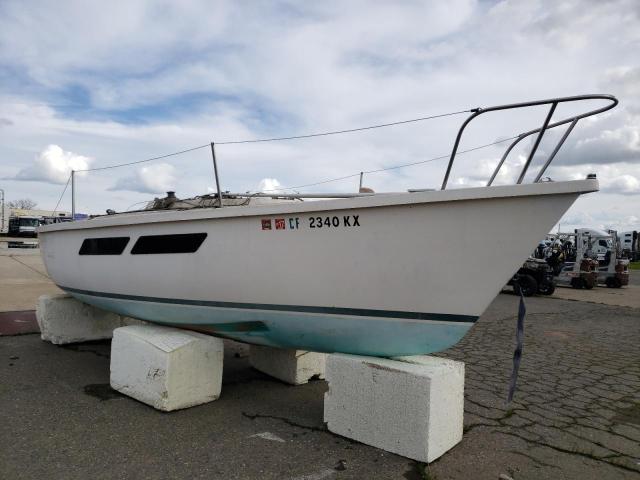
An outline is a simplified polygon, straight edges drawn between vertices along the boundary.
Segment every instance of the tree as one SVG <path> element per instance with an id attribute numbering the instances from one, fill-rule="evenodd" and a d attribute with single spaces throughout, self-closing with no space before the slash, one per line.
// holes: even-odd
<path id="1" fill-rule="evenodd" d="M 36 202 L 28 198 L 14 200 L 7 202 L 7 206 L 10 208 L 21 209 L 33 209 L 37 206 Z"/>

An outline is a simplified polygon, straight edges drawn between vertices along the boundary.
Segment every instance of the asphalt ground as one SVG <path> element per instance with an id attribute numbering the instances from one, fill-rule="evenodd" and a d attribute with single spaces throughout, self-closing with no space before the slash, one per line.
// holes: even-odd
<path id="1" fill-rule="evenodd" d="M 437 355 L 466 362 L 465 395 L 465 432 L 462 442 L 428 466 L 331 434 L 323 423 L 323 396 L 328 386 L 321 380 L 293 388 L 250 368 L 245 345 L 226 342 L 222 397 L 208 404 L 165 414 L 109 389 L 109 340 L 58 347 L 42 341 L 37 334 L 0 336 L 0 479 L 170 478 L 286 479 L 307 480 L 336 479 L 497 479 L 501 473 L 517 479 L 640 479 L 640 309 L 542 297 L 528 298 L 524 352 L 515 399 L 509 407 L 505 406 L 513 353 L 518 297 L 501 293 L 461 343 Z M 21 283 L 6 284 L 0 256 L 0 311 L 7 300 L 3 292 L 21 288 Z M 39 269 L 35 258 L 29 266 Z M 621 289 L 631 295 L 635 289 Z"/>

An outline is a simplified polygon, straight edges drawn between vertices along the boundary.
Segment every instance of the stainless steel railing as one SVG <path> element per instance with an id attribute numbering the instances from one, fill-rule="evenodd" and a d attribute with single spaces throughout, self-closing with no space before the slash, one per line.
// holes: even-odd
<path id="1" fill-rule="evenodd" d="M 549 110 L 541 127 L 521 134 L 512 142 L 506 150 L 486 186 L 491 186 L 494 180 L 512 149 L 522 140 L 534 134 L 538 133 L 531 150 L 517 180 L 517 184 L 521 184 L 537 150 L 546 130 L 566 124 L 570 124 L 565 132 L 541 168 L 534 182 L 539 182 L 548 167 L 579 120 L 594 115 L 610 110 L 618 104 L 618 100 L 613 95 L 599 94 L 588 94 L 578 96 L 562 97 L 544 100 L 510 104 L 483 108 L 474 109 L 472 113 L 461 126 L 458 132 L 450 158 L 442 185 L 440 190 L 445 190 L 464 130 L 471 121 L 477 117 L 488 112 L 523 108 L 544 105 L 551 105 Z M 561 103 L 575 102 L 586 100 L 608 100 L 608 104 L 600 108 L 588 111 L 578 115 L 566 118 L 560 121 L 550 123 L 557 106 Z"/>

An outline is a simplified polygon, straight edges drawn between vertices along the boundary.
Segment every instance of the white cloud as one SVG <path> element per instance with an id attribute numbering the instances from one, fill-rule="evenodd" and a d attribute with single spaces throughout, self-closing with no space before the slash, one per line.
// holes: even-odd
<path id="1" fill-rule="evenodd" d="M 568 225 L 585 227 L 596 223 L 593 216 L 587 212 L 581 211 L 567 213 L 561 220 L 561 224 Z"/>
<path id="2" fill-rule="evenodd" d="M 497 155 L 493 158 L 484 158 L 479 161 L 472 164 L 469 169 L 469 177 L 458 177 L 455 184 L 462 187 L 477 187 L 486 185 L 493 174 L 500 161 L 501 155 Z M 492 185 L 511 184 L 515 182 L 517 177 L 521 171 L 526 159 L 524 155 L 512 155 L 503 164 L 497 173 Z M 507 148 L 507 143 L 501 148 Z"/>
<path id="3" fill-rule="evenodd" d="M 69 178 L 72 170 L 83 170 L 89 168 L 90 158 L 68 151 L 64 151 L 59 145 L 49 145 L 36 157 L 32 164 L 20 170 L 15 177 L 16 180 L 30 181 L 39 181 L 58 184 L 65 184 Z"/>
<path id="4" fill-rule="evenodd" d="M 282 186 L 278 180 L 274 178 L 263 178 L 259 183 L 255 191 L 260 192 L 266 192 L 271 193 L 282 192 Z"/>
<path id="5" fill-rule="evenodd" d="M 577 211 L 569 213 L 563 217 L 560 223 L 560 231 L 570 231 L 576 228 L 595 228 L 603 230 L 613 229 L 619 231 L 640 230 L 640 217 L 633 215 L 620 215 L 620 211 L 614 207 L 604 207 L 601 206 L 591 209 L 590 213 Z M 552 231 L 558 231 L 558 226 L 556 225 Z"/>
<path id="6" fill-rule="evenodd" d="M 603 85 L 611 89 L 619 94 L 629 98 L 635 98 L 636 107 L 640 99 L 640 66 L 623 65 L 609 69 L 605 72 L 605 76 L 603 80 Z"/>
<path id="7" fill-rule="evenodd" d="M 161 163 L 147 166 L 137 169 L 133 175 L 119 179 L 109 190 L 115 191 L 124 190 L 142 193 L 157 194 L 163 193 L 167 191 L 175 190 L 176 180 L 176 170 L 174 166 L 166 163 Z"/>
<path id="8" fill-rule="evenodd" d="M 609 164 L 623 162 L 640 163 L 640 117 L 628 114 L 624 109 L 620 109 L 617 113 L 607 116 L 598 122 L 586 120 L 585 128 L 579 130 L 559 155 L 559 163 L 576 165 L 585 164 Z M 556 132 L 557 137 L 561 132 Z"/>
<path id="9" fill-rule="evenodd" d="M 632 195 L 640 193 L 640 164 L 615 163 L 602 165 L 594 164 L 586 164 L 575 167 L 569 166 L 556 167 L 550 177 L 554 180 L 573 180 L 584 179 L 589 173 L 596 173 L 600 184 L 600 188 L 602 192 L 624 195 Z"/>
<path id="10" fill-rule="evenodd" d="M 636 177 L 626 174 L 614 178 L 607 182 L 602 189 L 603 191 L 623 194 L 628 195 L 640 194 L 640 181 Z"/>

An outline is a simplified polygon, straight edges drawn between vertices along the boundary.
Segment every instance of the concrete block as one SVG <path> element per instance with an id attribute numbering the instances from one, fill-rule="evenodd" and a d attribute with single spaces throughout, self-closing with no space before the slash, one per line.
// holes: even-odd
<path id="1" fill-rule="evenodd" d="M 43 340 L 56 344 L 65 344 L 78 342 L 111 338 L 113 330 L 122 325 L 122 317 L 114 313 L 108 312 L 83 303 L 66 294 L 58 295 L 44 295 L 39 298 L 36 309 L 36 316 Z"/>
<path id="2" fill-rule="evenodd" d="M 283 349 L 261 346 L 251 345 L 250 350 L 250 363 L 252 367 L 264 373 L 287 383 L 294 385 L 306 384 L 313 376 L 322 379 L 325 377 L 325 364 L 326 354 L 299 350 L 293 350 Z"/>
<path id="3" fill-rule="evenodd" d="M 330 389 L 325 393 L 324 418 L 330 431 L 372 446 L 415 460 L 430 463 L 462 440 L 464 399 L 464 363 L 430 356 L 398 357 L 394 359 L 386 359 L 339 354 L 327 356 L 326 374 Z"/>
<path id="4" fill-rule="evenodd" d="M 209 402 L 219 398 L 221 390 L 223 363 L 223 341 L 218 338 L 194 332 L 167 327 L 147 325 L 133 325 L 119 328 L 114 331 L 111 349 L 111 370 L 110 381 L 112 388 L 160 410 L 170 411 Z"/>

